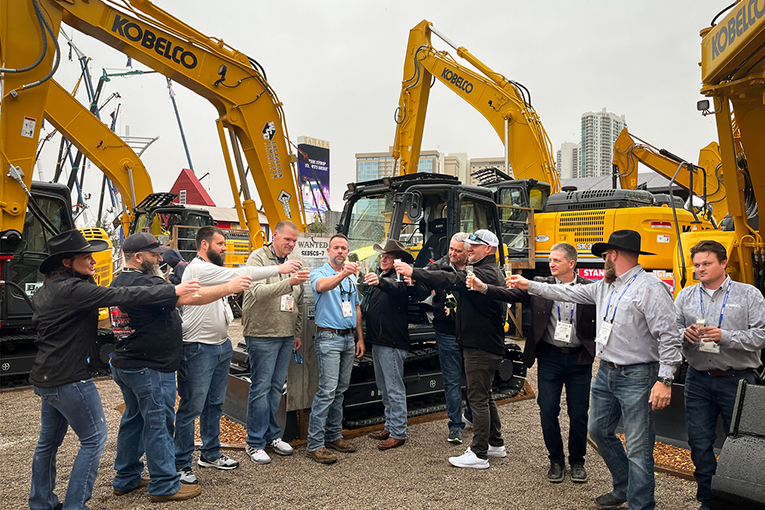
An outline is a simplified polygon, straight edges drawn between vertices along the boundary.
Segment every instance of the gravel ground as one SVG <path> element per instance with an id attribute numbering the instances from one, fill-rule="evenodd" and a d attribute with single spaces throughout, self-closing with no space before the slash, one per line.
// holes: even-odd
<path id="1" fill-rule="evenodd" d="M 102 398 L 109 427 L 109 435 L 90 505 L 91 509 L 132 509 L 185 507 L 190 508 L 307 508 L 347 509 L 370 508 L 432 509 L 480 509 L 496 507 L 523 510 L 550 509 L 596 509 L 593 499 L 611 489 L 610 476 L 601 458 L 592 449 L 587 457 L 588 483 L 574 485 L 568 476 L 562 484 L 550 484 L 545 479 L 549 465 L 539 423 L 538 409 L 534 399 L 499 406 L 508 458 L 491 460 L 491 468 L 487 470 L 458 469 L 449 465 L 447 457 L 461 454 L 465 447 L 446 443 L 447 421 L 441 420 L 410 426 L 406 446 L 380 453 L 376 448 L 378 442 L 366 437 L 353 439 L 359 450 L 352 454 L 338 454 L 341 460 L 332 466 L 320 465 L 305 457 L 305 447 L 297 449 L 291 457 L 282 458 L 274 455 L 271 465 L 255 466 L 240 449 L 226 454 L 242 463 L 239 469 L 226 472 L 200 468 L 194 469 L 204 490 L 200 496 L 188 502 L 151 504 L 145 488 L 121 497 L 112 495 L 111 484 L 120 414 L 115 408 L 122 403 L 121 394 L 113 380 L 99 380 L 97 386 Z M 39 431 L 39 400 L 30 389 L 0 393 L 0 480 L 0 507 L 10 509 L 26 508 L 29 490 L 31 462 Z M 677 510 L 696 510 L 695 483 L 668 476 L 656 474 L 657 508 Z M 63 500 L 72 464 L 78 448 L 76 436 L 70 430 L 59 450 L 57 494 Z M 536 371 L 531 368 L 528 381 L 536 392 Z M 468 444 L 472 433 L 467 430 L 464 438 Z M 567 422 L 561 423 L 567 435 Z"/>

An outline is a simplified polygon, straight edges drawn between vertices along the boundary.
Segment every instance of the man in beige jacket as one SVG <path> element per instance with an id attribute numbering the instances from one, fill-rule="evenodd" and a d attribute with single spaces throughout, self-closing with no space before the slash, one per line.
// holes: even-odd
<path id="1" fill-rule="evenodd" d="M 258 464 L 269 464 L 271 459 L 264 449 L 268 448 L 278 455 L 291 455 L 294 451 L 289 444 L 281 440 L 277 416 L 292 351 L 301 348 L 303 283 L 309 280 L 309 271 L 301 271 L 290 276 L 278 275 L 259 282 L 245 292 L 243 306 L 243 325 L 251 372 L 251 383 L 248 400 L 246 451 L 252 461 Z M 254 251 L 248 259 L 247 266 L 275 266 L 298 257 L 291 255 L 298 238 L 298 227 L 292 222 L 284 219 L 275 226 L 272 244 Z"/>

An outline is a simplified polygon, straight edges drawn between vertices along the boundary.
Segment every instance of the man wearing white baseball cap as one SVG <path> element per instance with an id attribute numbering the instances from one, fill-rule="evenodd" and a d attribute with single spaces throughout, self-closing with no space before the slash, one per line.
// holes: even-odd
<path id="1" fill-rule="evenodd" d="M 457 298 L 456 333 L 458 343 L 462 347 L 467 385 L 468 402 L 472 410 L 474 431 L 472 443 L 463 455 L 449 458 L 449 462 L 456 467 L 483 469 L 489 468 L 488 457 L 506 457 L 506 452 L 501 432 L 501 422 L 491 395 L 493 378 L 502 361 L 504 353 L 504 325 L 506 305 L 502 302 L 491 299 L 479 292 L 473 292 L 467 287 L 465 271 L 453 271 L 413 269 L 407 264 L 397 263 L 395 267 L 396 271 L 432 288 L 452 290 Z M 499 241 L 496 235 L 489 230 L 481 229 L 470 235 L 467 240 L 469 257 L 468 264 L 473 266 L 473 273 L 484 282 L 488 281 L 495 285 L 502 285 L 504 277 L 497 264 L 496 252 Z"/>

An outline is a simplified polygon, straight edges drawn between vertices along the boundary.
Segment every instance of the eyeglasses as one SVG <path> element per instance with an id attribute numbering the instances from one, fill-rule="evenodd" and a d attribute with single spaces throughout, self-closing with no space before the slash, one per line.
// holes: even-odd
<path id="1" fill-rule="evenodd" d="M 489 245 L 489 243 L 475 234 L 471 234 L 468 236 L 468 240 L 478 242 L 485 245 Z"/>
<path id="2" fill-rule="evenodd" d="M 604 261 L 607 259 L 608 254 L 610 250 L 607 250 L 603 252 L 601 256 Z"/>
<path id="3" fill-rule="evenodd" d="M 303 359 L 301 355 L 297 352 L 299 351 L 293 349 L 294 363 L 299 365 L 303 363 Z"/>

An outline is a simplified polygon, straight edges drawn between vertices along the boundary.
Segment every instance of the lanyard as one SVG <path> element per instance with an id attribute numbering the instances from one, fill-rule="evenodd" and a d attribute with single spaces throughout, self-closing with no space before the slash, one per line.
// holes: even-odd
<path id="1" fill-rule="evenodd" d="M 574 313 L 575 307 L 575 303 L 571 303 L 571 311 L 569 321 L 569 323 L 573 324 Z M 556 302 L 557 304 L 558 322 L 561 322 L 561 311 L 560 302 Z"/>
<path id="2" fill-rule="evenodd" d="M 635 280 L 643 271 L 642 267 L 632 278 L 626 286 L 624 290 L 619 297 L 615 306 L 610 322 L 613 323 L 617 310 L 619 304 L 622 298 L 628 290 L 631 285 Z M 610 294 L 608 303 L 606 311 L 605 310 L 604 321 L 607 321 L 608 312 L 610 308 L 611 299 L 615 291 L 615 288 Z"/>
<path id="3" fill-rule="evenodd" d="M 355 284 L 349 277 L 342 279 L 339 285 L 341 296 L 341 301 L 345 301 L 345 296 L 348 295 L 348 301 L 350 302 L 350 298 L 354 291 Z M 343 287 L 343 282 L 348 281 L 349 285 L 349 290 L 346 291 Z"/>
<path id="4" fill-rule="evenodd" d="M 719 319 L 717 328 L 719 329 L 721 326 L 723 318 L 724 310 L 726 306 L 732 284 L 732 278 L 729 282 L 722 304 Z M 705 312 L 704 308 L 702 284 L 699 284 L 700 302 L 701 315 L 705 317 Z"/>
<path id="5" fill-rule="evenodd" d="M 276 255 L 275 251 L 272 244 L 270 247 L 271 252 L 274 256 L 276 263 L 277 266 L 287 261 L 287 257 L 282 258 Z M 280 272 L 278 276 L 279 276 L 281 282 L 283 280 L 283 276 Z"/>

